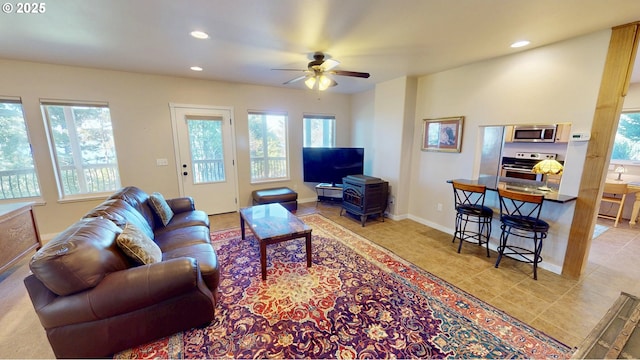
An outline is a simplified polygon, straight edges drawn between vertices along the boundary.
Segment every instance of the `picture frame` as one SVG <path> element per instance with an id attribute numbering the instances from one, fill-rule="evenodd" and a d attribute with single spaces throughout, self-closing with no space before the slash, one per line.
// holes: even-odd
<path id="1" fill-rule="evenodd" d="M 461 152 L 464 116 L 458 116 L 454 117 L 448 117 L 432 119 L 423 119 L 422 146 L 422 151 L 453 152 Z"/>

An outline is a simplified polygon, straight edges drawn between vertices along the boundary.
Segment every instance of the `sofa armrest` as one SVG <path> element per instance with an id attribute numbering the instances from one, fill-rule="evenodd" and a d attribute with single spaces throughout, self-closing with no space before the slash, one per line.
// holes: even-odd
<path id="1" fill-rule="evenodd" d="M 195 205 L 192 197 L 183 197 L 179 198 L 175 198 L 166 200 L 168 204 L 174 213 L 179 213 L 191 211 L 195 211 Z"/>
<path id="2" fill-rule="evenodd" d="M 55 296 L 37 295 L 35 298 L 48 303 L 34 304 L 44 328 L 48 328 L 75 323 L 99 320 L 141 309 L 184 294 L 196 291 L 211 299 L 213 307 L 213 295 L 204 283 L 196 259 L 184 257 L 141 266 L 108 274 L 95 288 L 67 296 Z M 30 293 L 33 302 L 34 297 Z"/>

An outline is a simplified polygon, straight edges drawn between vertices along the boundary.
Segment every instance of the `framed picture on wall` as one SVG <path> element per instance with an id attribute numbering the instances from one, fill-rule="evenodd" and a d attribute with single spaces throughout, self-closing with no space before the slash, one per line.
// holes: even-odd
<path id="1" fill-rule="evenodd" d="M 456 117 L 451 117 L 432 119 L 424 119 L 423 126 L 422 150 L 425 151 L 452 152 L 461 152 L 462 135 L 464 116 L 458 116 Z"/>

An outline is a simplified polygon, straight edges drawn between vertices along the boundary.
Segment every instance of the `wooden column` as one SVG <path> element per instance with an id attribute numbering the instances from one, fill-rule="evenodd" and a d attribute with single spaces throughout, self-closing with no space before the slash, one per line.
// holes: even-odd
<path id="1" fill-rule="evenodd" d="M 613 28 L 591 131 L 591 139 L 588 144 L 587 152 L 566 252 L 562 274 L 571 278 L 578 278 L 582 273 L 587 263 L 600 195 L 605 181 L 610 157 L 622 107 L 626 96 L 636 54 L 640 21 Z"/>

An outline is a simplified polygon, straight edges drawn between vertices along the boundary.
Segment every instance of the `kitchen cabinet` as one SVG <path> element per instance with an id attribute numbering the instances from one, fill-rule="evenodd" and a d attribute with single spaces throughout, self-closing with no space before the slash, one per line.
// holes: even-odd
<path id="1" fill-rule="evenodd" d="M 509 143 L 513 142 L 513 136 L 514 126 L 510 125 L 504 127 L 505 131 L 504 132 L 504 139 L 505 143 Z"/>
<path id="2" fill-rule="evenodd" d="M 557 125 L 555 138 L 555 142 L 566 143 L 568 143 L 570 139 L 571 135 L 571 124 L 569 123 L 562 123 Z"/>

